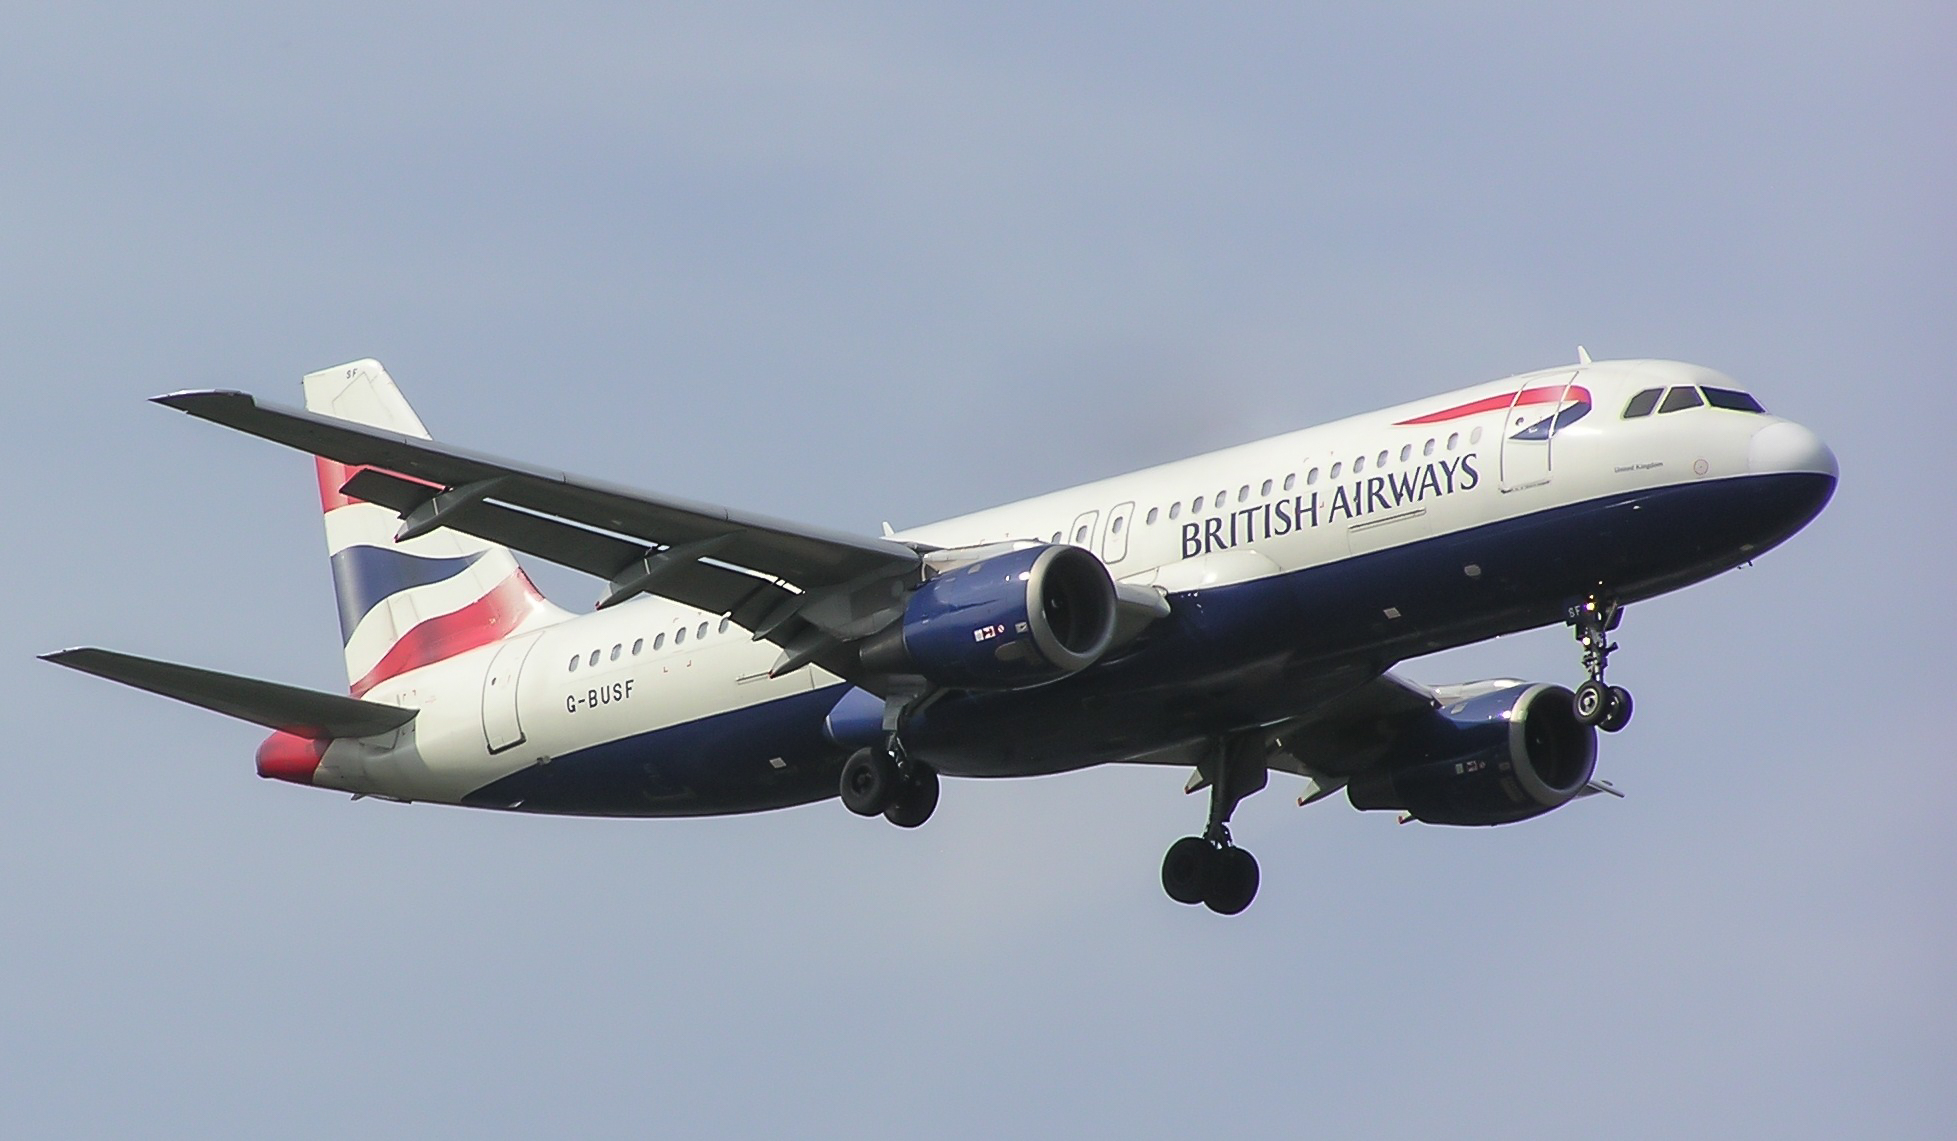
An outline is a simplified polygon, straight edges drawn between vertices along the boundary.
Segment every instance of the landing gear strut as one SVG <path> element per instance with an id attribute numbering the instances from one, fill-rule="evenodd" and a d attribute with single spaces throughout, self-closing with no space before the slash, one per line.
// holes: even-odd
<path id="1" fill-rule="evenodd" d="M 1609 655 L 1619 647 L 1609 640 L 1609 632 L 1616 628 L 1621 618 L 1621 609 L 1615 601 L 1592 596 L 1570 609 L 1568 621 L 1582 650 L 1582 661 L 1587 677 L 1574 693 L 1573 713 L 1580 723 L 1614 733 L 1628 726 L 1633 708 L 1630 693 L 1622 687 L 1608 685 L 1604 678 Z"/>
<path id="2" fill-rule="evenodd" d="M 1269 780 L 1259 737 L 1228 739 L 1198 767 L 1209 783 L 1210 803 L 1208 823 L 1203 836 L 1181 838 L 1170 847 L 1162 864 L 1162 883 L 1168 895 L 1181 904 L 1203 904 L 1218 914 L 1235 915 L 1250 906 L 1261 880 L 1257 863 L 1249 852 L 1233 845 L 1227 824 L 1240 800 L 1262 789 Z"/>

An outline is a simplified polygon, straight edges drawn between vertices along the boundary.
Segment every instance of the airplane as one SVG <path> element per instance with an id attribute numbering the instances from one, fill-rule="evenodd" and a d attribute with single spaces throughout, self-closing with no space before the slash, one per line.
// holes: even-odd
<path id="1" fill-rule="evenodd" d="M 943 777 L 1016 778 L 1118 763 L 1188 766 L 1187 792 L 1208 791 L 1205 829 L 1170 846 L 1160 876 L 1172 900 L 1235 915 L 1253 901 L 1262 873 L 1228 830 L 1235 808 L 1277 772 L 1302 778 L 1301 805 L 1344 791 L 1351 806 L 1442 826 L 1517 823 L 1616 787 L 1595 776 L 1599 733 L 1625 729 L 1633 702 L 1605 673 L 1625 608 L 1749 562 L 1806 526 L 1832 498 L 1839 465 L 1824 441 L 1709 368 L 1667 360 L 1593 360 L 1579 347 L 1579 360 L 898 532 L 847 534 L 626 487 L 435 443 L 379 362 L 366 359 L 305 375 L 303 411 L 220 389 L 159 395 L 158 404 L 314 455 L 350 688 L 347 697 L 88 647 L 55 652 L 47 660 L 272 728 L 255 757 L 259 776 L 366 797 L 550 814 L 646 817 L 749 813 L 838 797 L 851 812 L 915 829 L 934 813 Z M 1584 678 L 1575 688 L 1510 678 L 1425 688 L 1388 671 L 1408 658 L 1560 622 L 1574 631 Z M 604 579 L 595 610 L 576 615 L 545 600 L 513 556 L 516 551 Z"/>

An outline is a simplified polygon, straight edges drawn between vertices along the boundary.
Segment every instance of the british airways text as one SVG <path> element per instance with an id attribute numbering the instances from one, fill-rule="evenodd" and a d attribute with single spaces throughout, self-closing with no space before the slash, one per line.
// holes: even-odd
<path id="1" fill-rule="evenodd" d="M 1182 558 L 1190 558 L 1343 520 L 1354 520 L 1431 499 L 1474 489 L 1480 482 L 1473 452 L 1456 459 L 1430 462 L 1416 468 L 1364 478 L 1336 487 L 1328 495 L 1317 490 L 1246 507 L 1224 514 L 1184 523 L 1181 530 Z"/>

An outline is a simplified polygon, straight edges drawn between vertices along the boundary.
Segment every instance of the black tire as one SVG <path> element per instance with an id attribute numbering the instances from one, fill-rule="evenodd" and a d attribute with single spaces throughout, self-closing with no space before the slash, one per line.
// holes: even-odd
<path id="1" fill-rule="evenodd" d="M 1211 867 L 1216 850 L 1210 842 L 1200 837 L 1186 837 L 1177 841 L 1167 850 L 1162 867 L 1162 882 L 1165 892 L 1178 903 L 1193 905 L 1203 901 Z"/>
<path id="2" fill-rule="evenodd" d="M 846 762 L 841 773 L 839 791 L 844 804 L 850 811 L 866 817 L 879 815 L 890 805 L 900 785 L 900 775 L 896 763 L 887 753 L 878 749 L 864 748 L 857 751 Z"/>
<path id="3" fill-rule="evenodd" d="M 904 828 L 917 828 L 931 817 L 939 800 L 940 784 L 937 773 L 929 766 L 913 762 L 890 804 L 884 810 L 883 815 L 891 824 Z"/>
<path id="4" fill-rule="evenodd" d="M 1254 858 L 1246 849 L 1226 847 L 1216 851 L 1211 865 L 1209 880 L 1203 901 L 1211 911 L 1225 915 L 1235 915 L 1246 909 L 1255 897 L 1260 883 L 1260 871 Z"/>
<path id="5" fill-rule="evenodd" d="M 1633 710 L 1632 698 L 1629 691 L 1619 686 L 1611 686 L 1608 691 L 1607 709 L 1597 726 L 1604 731 L 1614 733 L 1622 731 L 1630 722 Z"/>
<path id="6" fill-rule="evenodd" d="M 1581 684 L 1574 693 L 1572 714 L 1579 723 L 1586 726 L 1597 726 L 1609 712 L 1611 701 L 1609 690 L 1600 682 L 1593 679 Z"/>

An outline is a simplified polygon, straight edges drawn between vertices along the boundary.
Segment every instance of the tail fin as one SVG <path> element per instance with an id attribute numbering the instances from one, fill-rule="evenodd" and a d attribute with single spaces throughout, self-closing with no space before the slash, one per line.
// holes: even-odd
<path id="1" fill-rule="evenodd" d="M 384 680 L 528 630 L 561 621 L 570 616 L 544 599 L 507 549 L 446 528 L 403 543 L 393 539 L 402 522 L 394 510 L 348 497 L 340 490 L 360 470 L 322 458 L 317 460 L 320 491 L 351 692 L 359 697 Z M 422 424 L 378 361 L 362 360 L 305 376 L 305 402 L 310 411 L 421 438 L 430 438 Z"/>

